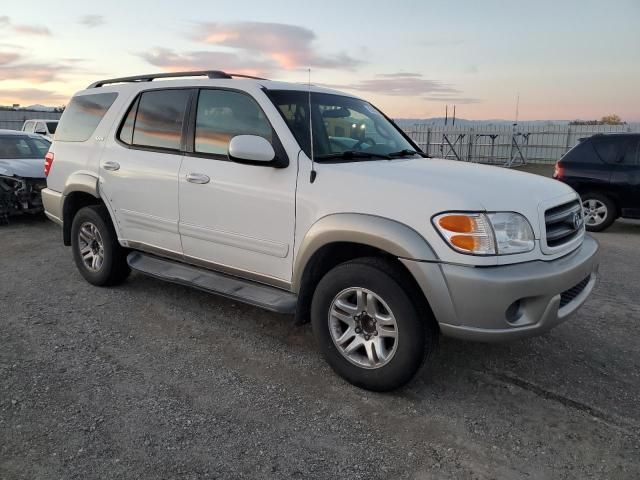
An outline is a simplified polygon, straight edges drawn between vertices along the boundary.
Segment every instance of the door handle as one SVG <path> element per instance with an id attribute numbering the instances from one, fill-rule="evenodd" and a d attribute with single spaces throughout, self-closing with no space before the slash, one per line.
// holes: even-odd
<path id="1" fill-rule="evenodd" d="M 116 171 L 120 169 L 120 165 L 118 162 L 112 161 L 105 161 L 103 164 L 103 168 L 106 170 L 112 171 Z"/>
<path id="2" fill-rule="evenodd" d="M 191 183 L 198 184 L 206 184 L 210 182 L 210 177 L 204 174 L 196 173 L 190 173 L 186 175 L 186 180 Z"/>

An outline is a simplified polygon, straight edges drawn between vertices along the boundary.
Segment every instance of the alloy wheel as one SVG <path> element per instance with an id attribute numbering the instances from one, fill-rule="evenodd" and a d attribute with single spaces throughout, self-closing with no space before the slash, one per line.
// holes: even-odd
<path id="1" fill-rule="evenodd" d="M 80 227 L 78 234 L 78 245 L 83 262 L 86 268 L 93 272 L 99 271 L 104 262 L 104 245 L 102 237 L 97 227 L 92 222 L 84 222 Z"/>
<path id="2" fill-rule="evenodd" d="M 337 294 L 331 304 L 328 318 L 330 335 L 338 351 L 351 363 L 361 368 L 374 369 L 384 366 L 392 359 L 396 352 L 398 344 L 398 328 L 396 320 L 390 308 L 381 297 L 368 289 L 357 287 L 352 287 L 344 290 Z"/>
<path id="3" fill-rule="evenodd" d="M 602 224 L 606 220 L 609 213 L 607 207 L 604 203 L 599 200 L 595 199 L 588 199 L 583 202 L 584 218 L 587 226 L 597 226 Z"/>

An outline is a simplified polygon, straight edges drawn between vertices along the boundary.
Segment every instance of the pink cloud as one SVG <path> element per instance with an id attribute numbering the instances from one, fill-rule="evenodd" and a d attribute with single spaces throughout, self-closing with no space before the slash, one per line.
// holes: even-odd
<path id="1" fill-rule="evenodd" d="M 68 96 L 49 90 L 43 90 L 34 88 L 12 89 L 4 88 L 0 90 L 0 104 L 10 105 L 16 103 L 23 104 L 28 103 L 54 104 L 59 105 L 64 103 L 68 100 Z"/>
<path id="2" fill-rule="evenodd" d="M 5 80 L 23 80 L 34 83 L 42 83 L 56 80 L 65 74 L 74 73 L 78 71 L 76 66 L 80 59 L 71 59 L 46 62 L 37 62 L 31 61 L 21 53 L 13 52 L 0 52 L 0 81 Z"/>
<path id="3" fill-rule="evenodd" d="M 171 71 L 207 70 L 208 69 L 228 71 L 234 73 L 258 76 L 268 76 L 270 72 L 274 71 L 276 67 L 275 63 L 268 61 L 243 58 L 235 53 L 223 52 L 199 51 L 194 51 L 179 53 L 167 48 L 156 48 L 138 55 L 152 65 Z"/>
<path id="4" fill-rule="evenodd" d="M 15 33 L 25 35 L 51 36 L 51 32 L 48 28 L 44 26 L 34 25 L 17 25 L 12 23 L 10 17 L 4 15 L 0 17 L 0 27 L 5 28 L 9 28 Z"/>
<path id="5" fill-rule="evenodd" d="M 478 99 L 462 96 L 460 91 L 451 85 L 437 80 L 428 79 L 417 73 L 409 73 L 399 72 L 397 73 L 379 74 L 371 79 L 364 79 L 354 83 L 338 85 L 326 85 L 332 88 L 372 93 L 391 96 L 416 97 L 431 101 L 439 101 L 457 103 L 478 103 Z"/>
<path id="6" fill-rule="evenodd" d="M 316 34 L 311 30 L 300 26 L 277 23 L 251 22 L 236 22 L 234 23 L 200 23 L 193 37 L 197 41 L 207 44 L 228 47 L 252 55 L 273 61 L 280 67 L 289 70 L 298 68 L 311 67 L 333 69 L 354 69 L 364 62 L 343 53 L 329 55 L 319 52 L 315 47 Z"/>
<path id="7" fill-rule="evenodd" d="M 48 28 L 44 26 L 28 25 L 16 25 L 12 27 L 14 31 L 19 34 L 30 35 L 51 36 L 51 32 Z"/>

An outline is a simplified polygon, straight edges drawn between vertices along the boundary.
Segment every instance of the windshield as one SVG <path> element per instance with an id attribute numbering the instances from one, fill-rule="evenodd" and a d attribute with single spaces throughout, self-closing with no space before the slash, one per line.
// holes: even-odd
<path id="1" fill-rule="evenodd" d="M 313 124 L 313 142 L 315 159 L 332 158 L 343 156 L 348 159 L 367 157 L 374 158 L 400 152 L 414 152 L 416 148 L 380 111 L 365 101 L 350 97 L 332 94 L 311 93 L 311 108 Z M 309 105 L 309 93 L 302 91 L 268 91 L 267 93 L 281 113 L 302 149 L 310 158 Z"/>
<path id="2" fill-rule="evenodd" d="M 59 122 L 47 122 L 47 126 L 50 134 L 55 134 L 58 123 Z"/>
<path id="3" fill-rule="evenodd" d="M 50 144 L 44 140 L 34 139 L 26 136 L 12 135 L 8 136 L 0 137 L 0 159 L 43 159 L 46 154 Z"/>

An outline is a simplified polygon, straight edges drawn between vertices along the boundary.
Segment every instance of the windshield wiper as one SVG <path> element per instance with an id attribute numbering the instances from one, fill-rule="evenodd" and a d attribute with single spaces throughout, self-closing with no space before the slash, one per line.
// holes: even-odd
<path id="1" fill-rule="evenodd" d="M 424 158 L 430 158 L 430 156 L 422 152 L 417 151 L 408 149 L 403 149 L 403 150 L 395 152 L 388 153 L 387 155 L 390 157 L 398 157 L 414 155 L 418 155 Z"/>
<path id="2" fill-rule="evenodd" d="M 316 156 L 314 160 L 320 162 L 326 160 L 342 159 L 347 160 L 372 159 L 386 159 L 388 160 L 392 158 L 390 155 L 370 152 L 360 151 L 348 150 L 341 152 L 335 153 Z"/>

